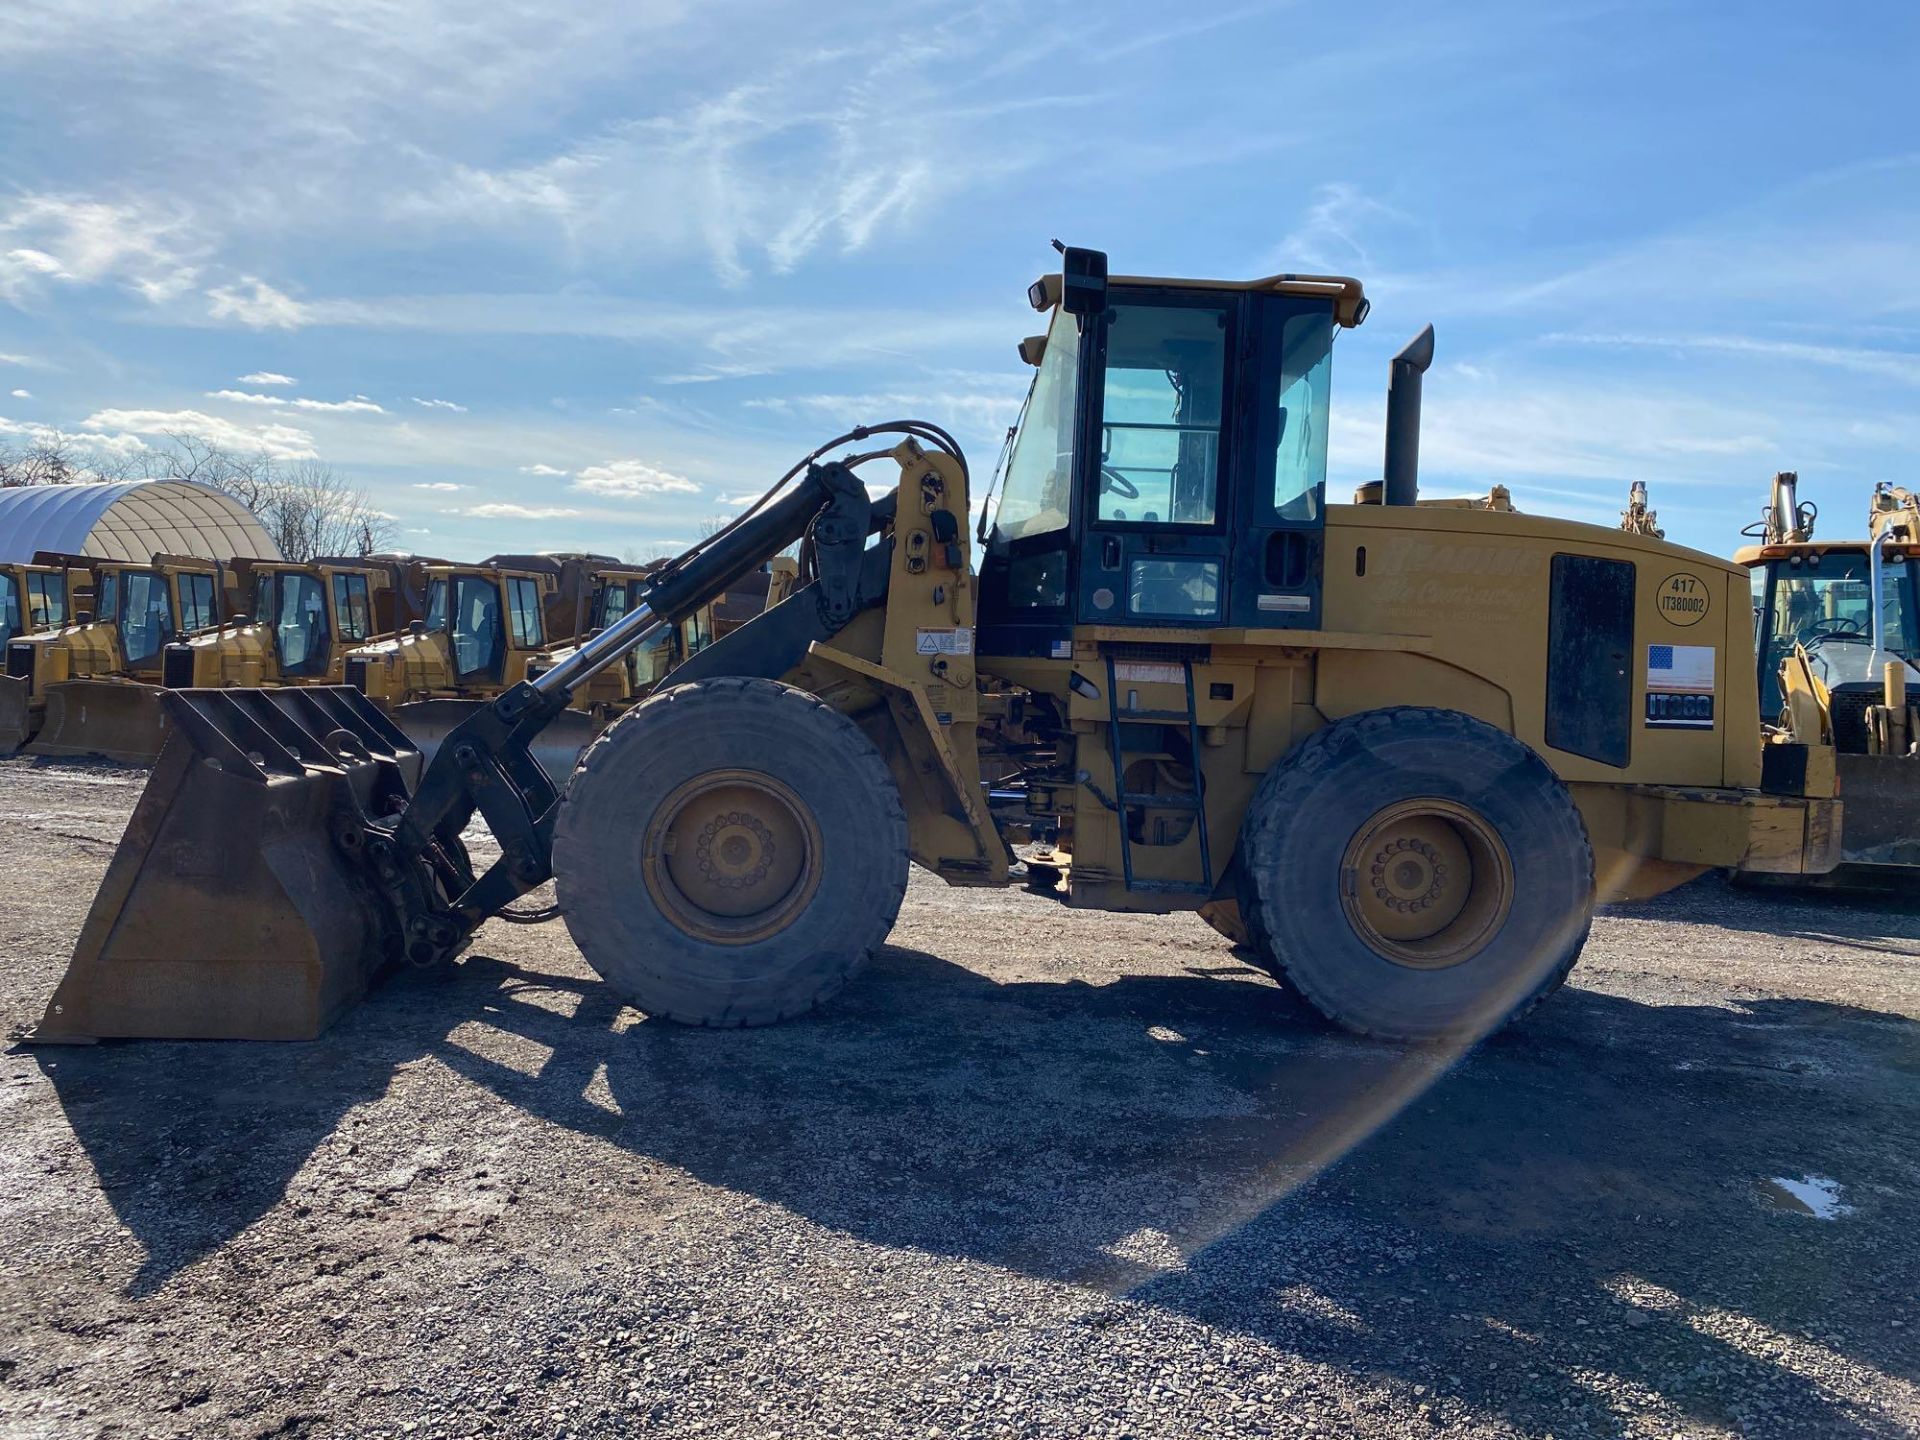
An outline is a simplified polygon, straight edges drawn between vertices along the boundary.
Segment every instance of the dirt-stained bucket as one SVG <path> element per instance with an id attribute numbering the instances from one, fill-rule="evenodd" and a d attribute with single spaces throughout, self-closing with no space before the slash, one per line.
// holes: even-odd
<path id="1" fill-rule="evenodd" d="M 51 1043 L 134 1037 L 296 1040 L 313 1038 L 362 995 L 395 948 L 384 906 L 359 857 L 367 818 L 391 812 L 419 779 L 420 757 L 397 728 L 356 690 L 346 687 L 163 691 L 168 739 L 85 922 L 67 971 L 31 1040 Z"/>

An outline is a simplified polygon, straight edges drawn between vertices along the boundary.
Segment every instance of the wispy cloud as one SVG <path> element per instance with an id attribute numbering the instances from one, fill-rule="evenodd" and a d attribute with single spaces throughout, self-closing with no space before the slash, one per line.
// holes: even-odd
<path id="1" fill-rule="evenodd" d="M 317 458 L 312 433 L 282 424 L 247 426 L 195 410 L 111 409 L 98 410 L 80 423 L 88 431 L 122 431 L 137 435 L 190 435 L 243 454 L 262 453 L 279 460 Z"/>
<path id="2" fill-rule="evenodd" d="M 170 206 L 118 203 L 85 196 L 29 193 L 0 206 L 0 298 L 19 304 L 51 285 L 122 284 L 153 302 L 169 300 L 191 286 L 199 270 L 195 260 L 200 247 L 189 238 L 190 225 L 182 212 Z"/>
<path id="3" fill-rule="evenodd" d="M 32 399 L 31 392 L 23 388 L 17 388 L 10 391 L 11 398 L 22 399 Z"/>
<path id="4" fill-rule="evenodd" d="M 1920 354 L 1882 349 L 1832 345 L 1731 334 L 1668 335 L 1628 334 L 1593 334 L 1554 332 L 1542 337 L 1547 342 L 1601 347 L 1662 350 L 1678 355 L 1693 353 L 1718 353 L 1816 365 L 1920 387 Z"/>
<path id="5" fill-rule="evenodd" d="M 288 408 L 312 412 L 384 414 L 384 407 L 362 395 L 343 401 L 325 401 L 302 397 L 289 397 L 224 389 L 206 393 L 208 398 L 239 404 Z"/>
<path id="6" fill-rule="evenodd" d="M 544 477 L 565 477 L 570 471 L 542 463 L 519 466 L 520 473 Z"/>
<path id="7" fill-rule="evenodd" d="M 582 468 L 567 488 L 580 492 L 609 497 L 632 497 L 699 493 L 700 487 L 690 480 L 635 459 L 624 459 Z"/>
<path id="8" fill-rule="evenodd" d="M 271 386 L 291 386 L 298 383 L 294 377 L 268 371 L 257 371 L 237 377 L 238 383 Z"/>
<path id="9" fill-rule="evenodd" d="M 416 489 L 437 492 L 456 492 L 469 488 L 464 485 L 452 482 L 417 482 L 411 487 Z"/>
<path id="10" fill-rule="evenodd" d="M 271 328 L 294 329 L 308 323 L 311 313 L 306 305 L 256 277 L 248 276 L 235 283 L 211 288 L 206 291 L 208 317 L 215 321 L 231 321 L 250 328 L 261 329 Z"/>
<path id="11" fill-rule="evenodd" d="M 542 507 L 500 502 L 491 502 L 465 508 L 458 513 L 475 518 L 534 520 L 577 517 L 584 513 L 577 509 L 565 507 Z"/>
<path id="12" fill-rule="evenodd" d="M 413 403 L 424 408 L 437 409 L 463 414 L 468 413 L 468 407 L 445 399 L 415 397 L 412 397 Z"/>

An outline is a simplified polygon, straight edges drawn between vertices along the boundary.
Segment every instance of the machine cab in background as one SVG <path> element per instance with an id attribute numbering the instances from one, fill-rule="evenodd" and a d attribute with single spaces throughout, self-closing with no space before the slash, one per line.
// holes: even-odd
<path id="1" fill-rule="evenodd" d="M 1005 457 L 999 499 L 981 563 L 981 649 L 1007 655 L 1065 655 L 1076 624 L 1133 628 L 1314 627 L 1319 620 L 1332 336 L 1365 317 L 1359 282 L 1340 278 L 1287 276 L 1241 284 L 1104 277 L 1104 256 L 1068 249 L 1063 274 L 1037 282 L 1029 298 L 1052 315 L 1048 333 L 1021 346 L 1038 371 Z"/>

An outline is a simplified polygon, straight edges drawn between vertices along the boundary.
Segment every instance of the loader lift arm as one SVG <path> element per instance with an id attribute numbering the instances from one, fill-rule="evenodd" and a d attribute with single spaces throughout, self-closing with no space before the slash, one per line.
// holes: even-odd
<path id="1" fill-rule="evenodd" d="M 820 454 L 879 433 L 906 433 L 960 454 L 950 436 L 922 422 L 907 421 L 860 428 L 816 450 L 739 519 L 655 573 L 633 609 L 556 666 L 508 690 L 453 730 L 421 777 L 412 798 L 392 816 L 362 815 L 336 832 L 336 843 L 350 853 L 363 850 L 374 881 L 386 898 L 392 924 L 389 947 L 416 964 L 430 965 L 452 957 L 483 922 L 552 877 L 552 840 L 560 790 L 534 757 L 530 743 L 566 707 L 574 689 L 723 592 L 740 577 L 805 537 L 819 576 L 812 586 L 821 628 L 830 635 L 881 597 L 862 558 L 868 536 L 891 519 L 893 498 L 872 501 L 855 468 L 885 451 L 819 462 Z M 478 812 L 503 850 L 499 860 L 478 875 L 459 836 Z M 779 493 L 797 475 L 800 483 Z"/>

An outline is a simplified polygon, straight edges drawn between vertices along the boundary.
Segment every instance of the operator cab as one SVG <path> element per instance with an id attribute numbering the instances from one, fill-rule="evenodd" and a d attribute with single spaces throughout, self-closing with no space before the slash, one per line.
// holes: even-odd
<path id="1" fill-rule="evenodd" d="M 257 569 L 250 613 L 256 622 L 268 627 L 279 673 L 288 678 L 307 678 L 327 673 L 336 640 L 348 646 L 363 644 L 372 634 L 372 605 L 368 575 L 359 572 L 265 567 Z"/>
<path id="2" fill-rule="evenodd" d="M 220 624 L 216 577 L 212 570 L 173 568 L 171 577 L 165 569 L 113 564 L 100 566 L 97 585 L 95 623 L 112 625 L 117 633 L 125 663 L 131 669 L 154 669 L 165 647 L 178 636 L 191 635 Z"/>
<path id="3" fill-rule="evenodd" d="M 1880 699 L 1884 681 L 1873 665 L 1874 620 L 1868 543 L 1814 543 L 1779 546 L 1777 554 L 1742 552 L 1751 569 L 1762 719 L 1777 717 L 1785 706 L 1780 684 L 1780 668 L 1797 646 L 1805 648 L 1815 674 L 1833 692 L 1851 686 L 1860 692 L 1858 705 L 1835 705 L 1836 731 L 1849 731 L 1852 712 Z M 1885 650 L 1909 662 L 1920 661 L 1920 571 L 1901 546 L 1891 546 L 1883 554 L 1882 636 Z M 1835 734 L 1847 750 L 1851 734 Z"/>
<path id="4" fill-rule="evenodd" d="M 1022 355 L 1038 367 L 1026 404 L 1003 457 L 999 499 L 981 562 L 980 647 L 986 654 L 1069 655 L 1074 625 L 1157 628 L 1313 628 L 1319 624 L 1332 344 L 1338 329 L 1360 324 L 1367 306 L 1358 281 L 1336 277 L 1281 276 L 1242 284 L 1107 277 L 1104 255 L 1068 248 L 1061 273 L 1035 282 L 1029 300 L 1051 316 L 1047 334 L 1022 344 Z"/>
<path id="5" fill-rule="evenodd" d="M 537 577 L 456 571 L 434 573 L 429 585 L 424 630 L 448 634 L 455 681 L 503 683 L 506 650 L 539 651 L 546 647 L 541 586 Z"/>

